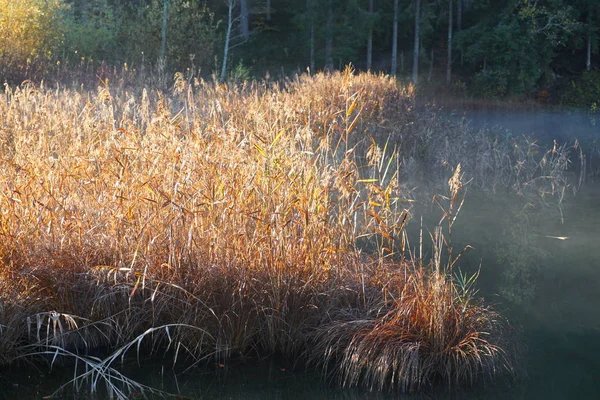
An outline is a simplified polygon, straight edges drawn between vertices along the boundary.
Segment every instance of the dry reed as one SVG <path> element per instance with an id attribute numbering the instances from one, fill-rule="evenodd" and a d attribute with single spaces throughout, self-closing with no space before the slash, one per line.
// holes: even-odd
<path id="1" fill-rule="evenodd" d="M 170 352 L 175 362 L 194 365 L 206 359 L 278 352 L 287 355 L 300 355 L 315 336 L 315 328 L 344 309 L 356 316 L 368 309 L 381 310 L 373 319 L 345 322 L 325 347 L 338 355 L 344 383 L 413 390 L 440 377 L 454 384 L 469 383 L 481 373 L 495 369 L 503 352 L 492 338 L 501 334 L 501 318 L 474 300 L 461 304 L 448 270 L 430 269 L 403 257 L 406 243 L 403 228 L 410 211 L 411 193 L 401 167 L 410 166 L 409 157 L 422 163 L 435 162 L 425 154 L 437 153 L 415 108 L 412 88 L 399 88 L 391 77 L 346 72 L 301 76 L 283 83 L 220 84 L 176 76 L 172 93 L 142 90 L 138 94 L 102 85 L 95 93 L 25 84 L 17 88 L 6 87 L 0 107 L 0 169 L 0 362 L 7 363 L 26 356 L 53 355 L 79 358 L 116 385 L 110 389 L 118 396 L 132 386 L 112 369 L 112 362 L 132 349 Z M 103 362 L 86 356 L 92 350 L 109 354 Z M 427 167 L 444 170 L 449 160 Z M 359 356 L 372 348 L 367 358 Z"/>

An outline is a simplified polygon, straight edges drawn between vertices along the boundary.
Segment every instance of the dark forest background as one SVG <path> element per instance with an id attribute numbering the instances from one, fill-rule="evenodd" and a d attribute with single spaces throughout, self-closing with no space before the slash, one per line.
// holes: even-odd
<path id="1" fill-rule="evenodd" d="M 274 77 L 312 70 L 339 69 L 350 63 L 357 69 L 388 73 L 423 87 L 446 91 L 459 96 L 529 99 L 595 109 L 600 101 L 600 80 L 598 46 L 600 19 L 600 0 L 205 0 L 0 0 L 0 79 L 11 84 L 27 79 L 38 80 L 44 79 L 75 80 L 90 76 L 102 79 L 107 72 L 119 70 L 125 76 L 162 78 L 163 83 L 172 82 L 173 74 L 178 71 L 189 77 L 212 76 L 220 80 Z"/>

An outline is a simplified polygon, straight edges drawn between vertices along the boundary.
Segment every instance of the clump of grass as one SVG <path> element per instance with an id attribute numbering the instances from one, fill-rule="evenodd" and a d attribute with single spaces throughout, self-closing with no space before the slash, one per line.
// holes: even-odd
<path id="1" fill-rule="evenodd" d="M 445 274 L 421 268 L 417 270 L 408 270 L 407 280 L 399 292 L 399 297 L 389 305 L 389 310 L 384 315 L 371 319 L 335 322 L 320 328 L 317 338 L 317 356 L 327 363 L 334 361 L 334 373 L 343 386 L 365 385 L 373 390 L 396 389 L 404 392 L 415 391 L 434 384 L 443 384 L 449 387 L 459 387 L 471 384 L 485 375 L 491 377 L 505 369 L 513 370 L 498 339 L 506 325 L 498 314 L 489 308 L 475 302 L 461 302 L 454 284 Z"/>
<path id="2" fill-rule="evenodd" d="M 460 272 L 454 273 L 454 267 L 463 252 L 454 257 L 451 241 L 453 225 L 465 199 L 459 195 L 463 186 L 460 164 L 449 181 L 450 195 L 436 200 L 444 212 L 439 226 L 432 235 L 433 253 L 431 262 L 426 267 L 420 259 L 405 260 L 398 266 L 404 279 L 396 281 L 394 286 L 385 288 L 391 299 L 376 306 L 377 312 L 364 318 L 349 318 L 334 319 L 318 329 L 311 355 L 313 362 L 323 365 L 326 372 L 334 364 L 332 374 L 345 386 L 367 385 L 371 390 L 395 389 L 404 392 L 418 391 L 423 387 L 441 383 L 451 388 L 473 383 L 481 377 L 492 377 L 501 371 L 513 373 L 513 363 L 503 347 L 508 325 L 500 315 L 477 298 L 474 286 L 478 273 L 469 277 Z M 446 221 L 445 237 L 441 224 Z"/>

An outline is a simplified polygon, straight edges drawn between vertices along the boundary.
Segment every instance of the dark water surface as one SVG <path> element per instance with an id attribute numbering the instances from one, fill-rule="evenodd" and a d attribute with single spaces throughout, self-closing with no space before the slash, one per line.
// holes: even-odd
<path id="1" fill-rule="evenodd" d="M 589 184 L 573 198 L 565 201 L 561 221 L 560 212 L 548 210 L 546 216 L 533 221 L 527 221 L 529 240 L 526 248 L 517 248 L 517 251 L 531 251 L 536 264 L 532 269 L 532 282 L 515 283 L 512 288 L 515 292 L 528 285 L 534 286 L 533 295 L 519 303 L 505 301 L 501 295 L 504 286 L 511 285 L 503 276 L 508 265 L 499 262 L 497 254 L 503 249 L 493 248 L 495 242 L 502 247 L 513 240 L 504 238 L 511 207 L 502 202 L 477 203 L 476 197 L 466 201 L 462 221 L 456 223 L 455 230 L 463 230 L 461 241 L 473 243 L 474 248 L 463 263 L 481 263 L 480 293 L 504 313 L 520 332 L 523 362 L 527 375 L 523 382 L 514 386 L 510 398 L 535 399 L 600 399 L 600 184 Z"/>
<path id="2" fill-rule="evenodd" d="M 526 212 L 523 199 L 499 195 L 497 202 L 469 192 L 464 207 L 454 228 L 456 245 L 473 245 L 459 267 L 469 273 L 481 268 L 479 283 L 480 294 L 510 319 L 517 332 L 524 374 L 519 380 L 478 387 L 461 392 L 434 392 L 417 395 L 405 395 L 341 389 L 329 386 L 317 373 L 281 360 L 254 360 L 213 365 L 176 378 L 169 367 L 162 368 L 156 361 L 142 363 L 142 368 L 127 364 L 123 369 L 131 378 L 168 392 L 181 394 L 182 398 L 207 399 L 440 399 L 600 399 L 600 183 L 588 181 L 575 197 L 567 198 L 562 205 L 562 215 L 555 207 L 534 216 Z M 526 113 L 477 111 L 462 115 L 473 119 L 474 126 L 503 126 L 511 130 L 508 134 L 534 134 L 544 142 L 571 140 L 577 136 L 586 145 L 591 146 L 599 140 L 600 122 L 589 115 L 551 112 Z M 0 399 L 37 399 L 50 394 L 73 376 L 64 371 L 49 372 L 46 367 L 21 369 L 0 371 Z M 503 246 L 525 256 L 515 260 L 524 263 L 525 278 L 506 280 L 510 259 L 502 258 Z M 508 301 L 502 293 L 514 293 L 518 301 Z M 518 218 L 532 218 L 523 222 Z"/>

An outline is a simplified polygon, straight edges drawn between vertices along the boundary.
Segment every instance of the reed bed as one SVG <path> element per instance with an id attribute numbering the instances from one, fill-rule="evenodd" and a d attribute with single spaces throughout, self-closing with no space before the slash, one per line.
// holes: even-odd
<path id="1" fill-rule="evenodd" d="M 27 83 L 15 88 L 6 87 L 0 106 L 0 169 L 0 363 L 9 364 L 21 360 L 77 359 L 89 368 L 75 375 L 75 382 L 87 381 L 95 389 L 104 378 L 110 393 L 118 397 L 143 389 L 119 375 L 114 366 L 118 359 L 137 352 L 169 354 L 173 363 L 191 367 L 205 361 L 278 353 L 291 357 L 306 355 L 308 347 L 319 350 L 306 356 L 333 369 L 345 385 L 364 384 L 374 389 L 395 388 L 406 391 L 440 382 L 460 386 L 511 367 L 510 355 L 501 350 L 507 325 L 498 314 L 457 286 L 452 268 L 430 266 L 409 253 L 404 227 L 416 197 L 409 174 L 415 163 L 433 163 L 442 183 L 458 171 L 454 158 L 440 161 L 439 143 L 449 148 L 448 139 L 433 138 L 429 119 L 418 117 L 412 87 L 399 87 L 391 77 L 346 72 L 301 76 L 283 83 L 223 84 L 175 76 L 172 92 L 102 86 L 94 93 L 60 87 L 48 88 Z M 490 171 L 522 186 L 524 181 L 514 173 L 514 155 L 505 159 L 505 170 L 491 164 L 478 172 L 482 185 Z M 530 181 L 540 176 L 538 163 L 520 164 Z M 491 140 L 485 149 L 480 135 L 478 156 L 496 145 Z M 467 164 L 463 171 L 473 175 L 476 168 Z"/>

